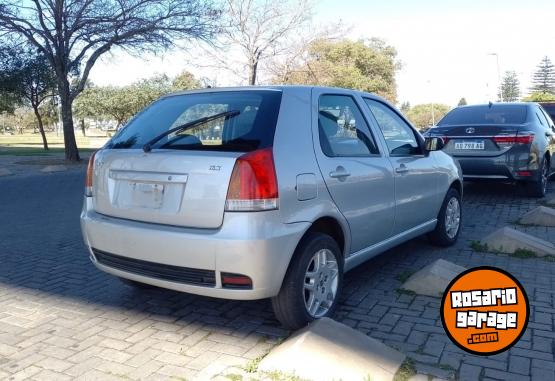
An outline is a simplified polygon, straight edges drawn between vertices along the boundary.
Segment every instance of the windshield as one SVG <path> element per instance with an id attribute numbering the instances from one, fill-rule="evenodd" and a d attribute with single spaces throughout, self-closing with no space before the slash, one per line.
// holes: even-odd
<path id="1" fill-rule="evenodd" d="M 212 151 L 234 151 L 247 152 L 272 146 L 281 98 L 281 91 L 261 90 L 259 91 L 232 91 L 188 94 L 166 97 L 154 103 L 141 112 L 113 137 L 106 147 L 113 149 L 132 149 L 141 148 L 152 139 L 168 130 L 199 119 L 228 111 L 237 110 L 241 113 L 231 118 L 222 117 L 179 132 L 170 134 L 153 144 L 152 148 L 199 150 Z"/>
<path id="2" fill-rule="evenodd" d="M 478 105 L 476 106 L 468 106 L 456 108 L 447 113 L 439 122 L 436 126 L 461 125 L 476 125 L 509 124 L 521 124 L 525 123 L 527 114 L 527 105 L 491 105 Z"/>

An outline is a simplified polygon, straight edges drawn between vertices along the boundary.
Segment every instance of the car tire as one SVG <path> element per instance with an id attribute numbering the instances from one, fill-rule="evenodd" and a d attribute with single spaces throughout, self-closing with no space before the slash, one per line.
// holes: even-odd
<path id="1" fill-rule="evenodd" d="M 304 327 L 310 322 L 319 318 L 332 315 L 336 309 L 343 282 L 343 257 L 336 241 L 327 234 L 319 233 L 309 233 L 301 242 L 297 248 L 286 274 L 279 294 L 272 299 L 272 306 L 276 317 L 284 327 L 294 330 Z"/>
<path id="2" fill-rule="evenodd" d="M 539 178 L 535 181 L 527 184 L 529 193 L 532 197 L 542 198 L 546 195 L 547 191 L 549 175 L 549 159 L 545 156 L 542 161 L 541 167 L 540 174 Z"/>
<path id="3" fill-rule="evenodd" d="M 119 280 L 126 285 L 127 285 L 136 289 L 151 289 L 156 288 L 156 286 L 140 282 L 125 278 L 119 277 L 118 278 Z"/>
<path id="4" fill-rule="evenodd" d="M 435 230 L 428 235 L 431 242 L 435 245 L 445 247 L 455 244 L 459 236 L 462 224 L 462 216 L 461 197 L 459 191 L 454 188 L 450 188 L 447 193 L 444 200 L 438 216 L 438 221 Z"/>

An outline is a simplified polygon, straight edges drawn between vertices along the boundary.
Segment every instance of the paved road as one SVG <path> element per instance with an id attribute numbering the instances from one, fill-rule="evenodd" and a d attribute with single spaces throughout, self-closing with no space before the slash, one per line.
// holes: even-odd
<path id="1" fill-rule="evenodd" d="M 171 379 L 208 379 L 219 374 L 238 373 L 233 367 L 243 367 L 263 354 L 288 333 L 274 319 L 268 301 L 238 302 L 206 298 L 157 289 L 140 292 L 95 269 L 89 261 L 81 239 L 78 219 L 82 198 L 83 175 L 78 169 L 63 173 L 0 178 L 0 379 Z M 468 241 L 478 239 L 500 226 L 512 223 L 523 213 L 536 206 L 537 202 L 504 185 L 471 185 L 466 187 L 464 231 L 458 244 L 449 250 L 433 248 L 425 239 L 416 239 L 377 258 L 349 273 L 336 319 L 405 352 L 414 359 L 419 373 L 441 378 L 517 380 L 535 379 L 548 380 L 555 379 L 554 345 L 555 289 L 555 263 L 533 258 L 523 259 L 500 255 L 472 252 Z M 398 293 L 400 274 L 417 270 L 439 258 L 445 258 L 463 266 L 492 265 L 506 269 L 519 278 L 527 290 L 532 306 L 532 315 L 527 331 L 519 343 L 508 352 L 490 357 L 479 357 L 466 354 L 454 346 L 443 333 L 438 311 L 439 299 Z M 515 227 L 555 242 L 555 229 Z"/>

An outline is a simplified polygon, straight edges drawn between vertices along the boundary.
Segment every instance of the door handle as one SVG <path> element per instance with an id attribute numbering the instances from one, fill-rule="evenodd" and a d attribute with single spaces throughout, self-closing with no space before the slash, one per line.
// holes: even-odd
<path id="1" fill-rule="evenodd" d="M 328 175 L 332 178 L 344 178 L 349 176 L 352 175 L 348 172 L 342 167 L 338 167 L 335 171 L 331 171 Z"/>
<path id="2" fill-rule="evenodd" d="M 395 170 L 395 172 L 400 174 L 405 173 L 409 171 L 409 167 L 408 169 L 404 164 L 401 164 L 399 168 L 398 166 Z"/>

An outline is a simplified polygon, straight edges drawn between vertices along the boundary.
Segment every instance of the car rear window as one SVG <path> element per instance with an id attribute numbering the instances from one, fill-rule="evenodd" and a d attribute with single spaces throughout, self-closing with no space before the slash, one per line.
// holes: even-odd
<path id="1" fill-rule="evenodd" d="M 232 151 L 247 152 L 272 146 L 281 100 L 282 92 L 277 90 L 261 90 L 259 91 L 228 91 L 195 93 L 171 96 L 160 99 L 146 108 L 135 117 L 112 138 L 105 148 L 114 149 L 138 149 L 157 136 L 171 129 L 198 119 L 229 111 L 239 111 L 238 115 L 227 118 L 220 118 L 177 133 L 173 133 L 163 138 L 152 146 L 152 148 L 215 151 Z"/>
<path id="2" fill-rule="evenodd" d="M 526 121 L 527 113 L 527 105 L 491 105 L 478 105 L 476 106 L 468 106 L 456 108 L 452 110 L 448 113 L 438 122 L 437 126 L 460 125 L 479 125 L 502 124 L 521 124 Z"/>

